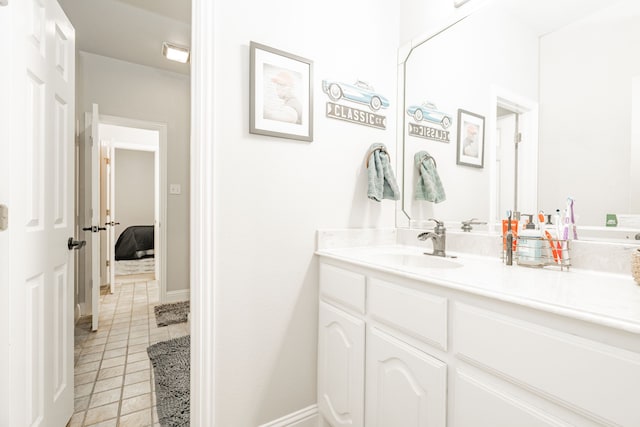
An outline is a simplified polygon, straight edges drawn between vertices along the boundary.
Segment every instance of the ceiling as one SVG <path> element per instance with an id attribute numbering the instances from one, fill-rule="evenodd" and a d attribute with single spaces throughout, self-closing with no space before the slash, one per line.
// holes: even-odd
<path id="1" fill-rule="evenodd" d="M 191 32 L 191 0 L 58 0 L 76 30 L 76 46 L 78 50 L 184 74 L 189 74 L 189 64 L 182 64 L 168 60 L 162 56 L 162 41 L 183 46 L 190 46 Z"/>

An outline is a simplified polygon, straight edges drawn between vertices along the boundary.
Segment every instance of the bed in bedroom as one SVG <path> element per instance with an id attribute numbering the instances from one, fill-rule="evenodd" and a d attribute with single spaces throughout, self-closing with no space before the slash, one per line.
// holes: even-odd
<path id="1" fill-rule="evenodd" d="M 131 226 L 126 228 L 120 235 L 117 240 L 115 247 L 115 261 L 128 260 L 136 260 L 154 257 L 154 225 L 145 226 Z"/>

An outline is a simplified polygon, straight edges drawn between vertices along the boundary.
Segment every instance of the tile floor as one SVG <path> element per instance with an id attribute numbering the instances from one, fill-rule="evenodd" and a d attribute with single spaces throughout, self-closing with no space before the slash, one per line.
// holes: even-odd
<path id="1" fill-rule="evenodd" d="M 91 332 L 91 317 L 81 318 L 75 327 L 75 412 L 67 427 L 159 426 L 155 403 L 155 386 L 152 368 L 146 350 L 150 344 L 188 334 L 189 330 L 187 322 L 158 328 L 155 323 L 154 306 L 158 304 L 159 296 L 158 286 L 152 275 L 120 276 L 113 295 L 103 288 L 101 299 L 98 332 Z"/>

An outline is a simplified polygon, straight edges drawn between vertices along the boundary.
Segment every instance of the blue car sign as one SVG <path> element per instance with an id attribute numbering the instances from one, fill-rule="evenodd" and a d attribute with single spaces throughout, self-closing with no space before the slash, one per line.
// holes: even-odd
<path id="1" fill-rule="evenodd" d="M 420 105 L 415 105 L 407 107 L 407 114 L 412 117 L 417 122 L 425 121 L 440 125 L 443 129 L 447 129 L 452 123 L 452 117 L 444 112 L 438 111 L 436 105 L 430 102 L 425 102 Z"/>
<path id="2" fill-rule="evenodd" d="M 387 108 L 390 104 L 387 98 L 376 92 L 373 87 L 365 82 L 357 80 L 354 84 L 349 84 L 341 82 L 328 80 L 322 80 L 322 89 L 329 97 L 333 102 L 343 99 L 354 102 L 367 105 L 373 111 L 377 111 L 382 108 Z"/>

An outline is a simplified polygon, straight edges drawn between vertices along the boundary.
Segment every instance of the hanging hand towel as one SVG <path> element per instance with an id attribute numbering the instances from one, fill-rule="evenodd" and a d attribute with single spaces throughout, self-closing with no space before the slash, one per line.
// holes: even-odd
<path id="1" fill-rule="evenodd" d="M 439 203 L 446 200 L 445 192 L 437 170 L 435 159 L 426 151 L 420 151 L 415 154 L 414 159 L 416 166 L 420 172 L 420 176 L 416 188 L 415 199 Z"/>
<path id="2" fill-rule="evenodd" d="M 384 144 L 376 143 L 369 148 L 369 153 L 367 157 L 368 181 L 368 191 L 367 195 L 371 199 L 379 202 L 383 199 L 399 200 L 400 196 L 400 191 L 397 184 L 395 176 L 391 167 L 390 160 Z"/>

